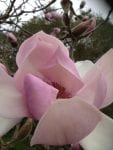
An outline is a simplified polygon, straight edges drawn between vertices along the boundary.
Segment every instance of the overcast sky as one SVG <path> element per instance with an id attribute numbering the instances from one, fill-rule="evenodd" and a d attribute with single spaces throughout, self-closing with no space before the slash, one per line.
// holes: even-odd
<path id="1" fill-rule="evenodd" d="M 110 8 L 107 6 L 104 0 L 85 0 L 86 2 L 86 8 L 85 6 L 86 9 L 91 8 L 93 12 L 100 15 L 104 18 L 106 17 Z M 82 0 L 72 0 L 75 10 L 80 7 L 79 6 L 79 5 Z M 58 7 L 59 6 L 60 8 L 60 1 L 62 0 L 57 0 L 57 2 L 53 5 Z M 110 17 L 113 18 L 113 15 Z"/>
<path id="2" fill-rule="evenodd" d="M 104 19 L 107 15 L 109 10 L 109 8 L 104 1 L 105 0 L 85 0 L 86 2 L 86 8 L 85 6 L 86 9 L 91 8 L 93 12 L 98 14 L 102 16 Z M 75 9 L 76 11 L 79 7 L 79 3 L 80 4 L 82 0 L 71 0 L 73 3 Z M 58 0 L 51 6 L 57 7 L 55 8 L 60 8 L 61 6 L 60 5 L 60 1 L 62 0 Z M 30 5 L 27 5 L 27 10 L 31 8 L 29 7 L 32 6 L 34 1 L 35 0 L 30 0 Z M 0 1 L 1 9 L 1 10 L 4 9 L 4 5 L 1 4 L 5 4 L 1 2 Z M 52 0 L 43 0 L 44 3 L 48 1 L 48 2 Z M 17 0 L 17 2 L 16 0 L 17 4 L 21 2 L 21 0 Z M 29 16 L 27 17 L 26 15 L 24 19 L 27 20 L 25 19 L 29 18 Z M 113 19 L 113 14 L 111 17 L 112 21 Z M 8 1 L 10 0 L 7 0 L 7 5 L 8 3 Z"/>
<path id="3" fill-rule="evenodd" d="M 91 8 L 95 13 L 99 14 L 105 18 L 107 16 L 108 12 L 110 9 L 110 7 L 106 4 L 104 0 L 86 0 L 87 2 L 87 7 L 91 7 Z M 113 18 L 113 15 L 110 17 Z"/>
<path id="4" fill-rule="evenodd" d="M 93 11 L 98 14 L 104 17 L 105 18 L 109 10 L 109 8 L 104 1 L 105 0 L 85 0 L 86 2 L 86 7 L 84 8 L 91 8 L 92 10 Z M 82 0 L 72 0 L 73 3 L 76 10 L 78 8 L 80 3 Z M 61 0 L 57 0 L 57 4 L 59 1 Z"/>
<path id="5" fill-rule="evenodd" d="M 107 15 L 110 9 L 110 8 L 105 2 L 105 0 L 84 0 L 86 1 L 86 5 L 85 9 L 87 9 L 91 8 L 92 9 L 92 13 L 93 12 L 96 14 L 100 15 L 104 18 L 106 18 Z M 71 0 L 73 3 L 73 5 L 76 11 L 78 9 L 80 4 L 82 0 Z M 52 5 L 56 7 L 62 7 L 60 5 L 60 1 L 62 0 L 58 0 Z M 110 17 L 111 20 L 113 20 L 113 12 L 112 15 Z"/>

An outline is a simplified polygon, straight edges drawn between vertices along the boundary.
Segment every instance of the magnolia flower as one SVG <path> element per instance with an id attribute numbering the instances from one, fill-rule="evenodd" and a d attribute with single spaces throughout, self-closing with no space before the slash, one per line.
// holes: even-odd
<path id="1" fill-rule="evenodd" d="M 51 35 L 55 36 L 56 37 L 60 34 L 61 30 L 60 28 L 56 27 L 54 27 L 51 33 Z"/>
<path id="2" fill-rule="evenodd" d="M 75 37 L 82 37 L 83 35 L 83 37 L 88 35 L 95 29 L 96 25 L 96 19 L 97 18 L 93 17 L 89 19 L 88 18 L 85 22 L 84 20 L 75 27 L 72 29 L 72 32 Z"/>
<path id="3" fill-rule="evenodd" d="M 1 98 L 0 105 L 0 116 L 7 118 L 16 119 L 24 117 L 30 117 L 36 120 L 40 120 L 36 128 L 33 136 L 31 140 L 31 145 L 38 144 L 58 145 L 71 144 L 75 145 L 79 143 L 87 150 L 112 150 L 113 145 L 112 141 L 113 133 L 113 121 L 108 117 L 104 115 L 99 110 L 99 108 L 102 108 L 110 104 L 113 100 L 113 70 L 111 69 L 111 65 L 113 62 L 113 50 L 108 51 L 95 65 L 89 61 L 78 62 L 74 63 L 69 57 L 69 53 L 67 49 L 60 40 L 54 37 L 46 34 L 42 32 L 39 32 L 34 35 L 25 41 L 21 45 L 16 58 L 18 69 L 14 76 L 14 80 L 6 74 L 1 77 L 0 83 L 0 88 L 3 92 L 0 94 Z M 9 77 L 11 81 L 9 83 Z M 2 86 L 5 84 L 7 86 Z M 2 75 L 3 69 L 1 73 Z M 4 92 L 2 89 L 4 88 Z M 3 94 L 9 92 L 7 94 Z"/>
<path id="4" fill-rule="evenodd" d="M 16 36 L 12 33 L 8 32 L 6 35 L 7 39 L 10 43 L 12 46 L 13 47 L 17 47 L 18 46 L 18 42 Z"/>
<path id="5" fill-rule="evenodd" d="M 91 18 L 91 23 L 90 24 L 83 34 L 80 36 L 87 36 L 88 35 L 95 30 L 96 26 L 96 18 L 94 17 Z"/>
<path id="6" fill-rule="evenodd" d="M 68 51 L 60 41 L 54 37 L 49 36 L 42 32 L 39 32 L 32 37 L 25 41 L 21 46 L 17 55 L 17 64 L 19 68 L 15 76 L 15 82 L 17 83 L 17 87 L 25 93 L 26 97 L 26 104 L 31 116 L 35 119 L 40 120 L 38 125 L 32 138 L 31 144 L 45 144 L 56 145 L 69 144 L 76 143 L 81 140 L 89 134 L 98 124 L 97 128 L 103 122 L 107 120 L 109 125 L 112 121 L 105 117 L 99 112 L 97 108 L 101 108 L 111 103 L 113 99 L 112 87 L 113 79 L 112 80 L 113 73 L 111 67 L 113 51 L 111 50 L 107 53 L 94 65 L 89 61 L 84 63 L 80 62 L 75 65 L 69 57 Z M 89 70 L 87 74 L 85 74 L 87 70 Z M 112 128 L 107 128 L 108 131 Z M 104 69 L 106 65 L 107 70 Z M 38 42 L 32 42 L 36 40 Z M 81 73 L 79 77 L 79 72 Z M 100 135 L 104 133 L 103 131 Z M 92 67 L 92 69 L 89 68 Z"/>
<path id="7" fill-rule="evenodd" d="M 82 21 L 87 21 L 89 18 L 89 16 L 84 16 L 82 19 Z"/>
<path id="8" fill-rule="evenodd" d="M 62 15 L 58 14 L 56 11 L 52 11 L 45 14 L 45 19 L 49 21 L 53 21 L 62 19 Z"/>

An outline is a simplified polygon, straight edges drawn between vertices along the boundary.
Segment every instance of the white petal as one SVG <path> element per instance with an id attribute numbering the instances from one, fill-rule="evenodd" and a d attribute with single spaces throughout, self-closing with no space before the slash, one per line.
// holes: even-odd
<path id="1" fill-rule="evenodd" d="M 104 115 L 103 116 L 102 122 L 101 120 L 95 129 L 94 129 L 92 133 L 88 135 L 85 139 L 83 139 L 80 143 L 85 150 L 113 150 L 113 120 L 110 118 Z"/>
<path id="2" fill-rule="evenodd" d="M 93 62 L 89 60 L 84 60 L 86 61 L 79 61 L 75 63 L 76 66 L 79 73 L 82 79 L 86 73 L 94 66 Z"/>
<path id="3" fill-rule="evenodd" d="M 21 119 L 12 119 L 4 118 L 0 117 L 0 137 L 2 137 L 4 135 L 12 128 L 19 122 L 20 122 Z"/>
<path id="4" fill-rule="evenodd" d="M 25 99 L 21 92 L 16 88 L 14 81 L 14 79 L 7 74 L 1 67 L 0 69 L 0 116 L 4 118 L 4 117 L 7 118 L 20 118 L 28 116 L 28 111 L 26 105 Z"/>

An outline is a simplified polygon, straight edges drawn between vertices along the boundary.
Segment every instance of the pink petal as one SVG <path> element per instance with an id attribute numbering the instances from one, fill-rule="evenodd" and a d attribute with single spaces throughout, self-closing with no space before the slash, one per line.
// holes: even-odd
<path id="1" fill-rule="evenodd" d="M 4 70 L 4 71 L 8 73 L 8 69 L 7 68 L 4 64 L 0 63 L 0 68 Z"/>
<path id="2" fill-rule="evenodd" d="M 83 83 L 80 78 L 78 71 L 76 69 L 75 65 L 72 60 L 63 53 L 60 49 L 59 47 L 56 52 L 48 62 L 45 67 L 46 68 L 42 68 L 40 71 L 46 78 L 53 82 L 55 82 L 62 86 L 63 87 L 67 90 L 67 92 L 71 94 L 71 96 L 75 96 L 76 92 L 83 86 Z"/>
<path id="3" fill-rule="evenodd" d="M 24 75 L 25 77 L 26 73 L 30 73 L 44 80 L 45 77 L 45 79 L 55 83 L 55 82 L 62 86 L 63 87 L 67 90 L 67 92 L 71 94 L 71 96 L 75 95 L 78 90 L 83 86 L 83 84 L 72 60 L 64 53 L 60 47 L 58 47 L 54 53 L 53 54 L 53 55 L 50 54 L 51 58 L 50 56 L 47 61 L 45 58 L 41 58 L 41 54 L 40 57 L 41 59 L 38 60 L 37 57 L 38 56 L 37 52 L 35 52 L 29 55 L 29 59 L 26 59 L 23 64 L 24 65 L 21 65 L 15 75 L 15 81 L 19 89 L 23 89 L 23 85 Z M 44 51 L 42 55 L 46 55 L 44 53 Z"/>
<path id="4" fill-rule="evenodd" d="M 45 82 L 44 82 L 40 79 L 34 76 L 29 74 L 29 75 L 26 76 L 25 79 L 24 85 L 26 98 L 26 102 L 30 113 L 32 117 L 38 120 L 40 119 L 40 118 L 48 108 L 54 100 L 56 100 L 57 95 L 58 91 L 58 90 L 49 85 Z"/>
<path id="5" fill-rule="evenodd" d="M 24 65 L 21 65 L 17 71 L 14 76 L 15 83 L 18 89 L 22 92 L 23 92 L 24 88 L 24 79 L 26 75 L 30 73 L 44 80 L 45 80 L 45 77 L 39 72 L 38 71 L 35 65 L 30 62 L 29 62 L 27 59 L 25 63 L 22 64 Z"/>
<path id="6" fill-rule="evenodd" d="M 87 137 L 83 139 L 80 143 L 85 150 L 113 150 L 113 119 L 112 119 L 108 117 L 103 114 L 102 119 L 96 127 Z"/>
<path id="7" fill-rule="evenodd" d="M 18 66 L 20 66 L 25 60 L 29 55 L 30 53 L 34 53 L 32 54 L 34 58 L 32 59 L 34 59 L 35 57 L 38 62 L 40 61 L 43 62 L 47 60 L 48 60 L 50 56 L 51 57 L 57 48 L 57 47 L 61 47 L 62 51 L 67 55 L 69 55 L 69 53 L 67 49 L 63 44 L 61 41 L 54 37 L 45 33 L 43 31 L 39 32 L 35 34 L 31 37 L 23 42 L 23 43 L 20 48 L 18 53 L 17 54 L 16 61 Z M 43 59 L 44 61 L 42 61 Z"/>
<path id="8" fill-rule="evenodd" d="M 59 100 L 54 103 L 43 116 L 40 121 L 36 129 L 31 141 L 31 145 L 38 144 L 57 145 L 74 144 L 76 143 L 87 135 L 96 127 L 97 123 L 101 120 L 101 116 L 99 111 L 94 107 L 75 97 L 76 98 L 65 100 Z"/>
<path id="9" fill-rule="evenodd" d="M 49 60 L 51 60 L 51 59 L 56 52 L 59 46 L 63 54 L 67 56 L 64 57 L 68 57 L 68 51 L 61 41 L 54 37 L 46 34 L 42 32 L 39 32 L 24 42 L 21 46 L 18 53 L 16 59 L 17 57 L 17 64 L 19 67 L 19 68 L 15 75 L 15 81 L 18 88 L 23 90 L 23 83 L 24 77 L 26 74 L 27 73 L 31 73 L 36 76 L 43 76 L 43 75 L 39 73 L 41 68 L 45 67 Z M 59 54 L 57 53 L 57 55 L 61 55 Z"/>
<path id="10" fill-rule="evenodd" d="M 24 117 L 28 115 L 26 106 L 25 105 L 24 97 L 21 94 L 16 88 L 14 84 L 13 78 L 8 75 L 4 70 L 0 68 L 0 115 L 1 117 L 14 118 L 19 118 Z"/>

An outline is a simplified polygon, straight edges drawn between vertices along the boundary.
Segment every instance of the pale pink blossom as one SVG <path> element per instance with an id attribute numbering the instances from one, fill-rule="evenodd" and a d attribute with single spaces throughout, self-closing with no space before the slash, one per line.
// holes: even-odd
<path id="1" fill-rule="evenodd" d="M 45 19 L 49 21 L 61 20 L 62 19 L 62 15 L 57 13 L 56 11 L 52 11 L 45 14 Z"/>
<path id="2" fill-rule="evenodd" d="M 7 39 L 10 43 L 12 46 L 13 47 L 17 47 L 18 46 L 18 42 L 16 37 L 13 33 L 9 32 L 6 34 Z"/>
<path id="3" fill-rule="evenodd" d="M 82 19 L 82 21 L 87 21 L 89 18 L 89 16 L 84 16 Z"/>
<path id="4" fill-rule="evenodd" d="M 54 27 L 51 33 L 51 35 L 55 36 L 56 37 L 60 34 L 61 30 L 60 28 L 56 27 Z"/>
<path id="5" fill-rule="evenodd" d="M 97 18 L 93 17 L 89 20 L 91 20 L 91 22 L 87 29 L 85 31 L 81 36 L 87 36 L 88 35 L 95 30 L 96 26 L 96 19 Z"/>
<path id="6" fill-rule="evenodd" d="M 82 22 L 81 22 L 76 26 L 72 28 L 72 32 L 75 37 L 84 37 L 88 35 L 92 32 L 93 32 L 96 27 L 96 18 L 94 17 L 88 19 L 86 17 L 86 21 L 83 20 Z"/>
<path id="7" fill-rule="evenodd" d="M 112 103 L 113 99 L 113 69 L 111 68 L 113 61 L 113 49 L 110 50 L 101 58 L 94 64 L 89 61 L 78 62 L 74 63 L 69 57 L 69 53 L 67 49 L 60 40 L 54 37 L 46 34 L 42 32 L 39 32 L 34 35 L 25 41 L 21 45 L 16 58 L 18 69 L 14 77 L 16 79 L 14 80 L 5 73 L 6 72 L 1 71 L 0 85 L 0 90 L 2 90 L 2 94 L 0 94 L 0 116 L 15 119 L 13 118 L 32 117 L 33 119 L 40 120 L 36 128 L 33 136 L 31 140 L 31 145 L 38 144 L 56 145 L 73 144 L 78 144 L 78 141 L 86 150 L 95 150 L 112 150 L 113 144 L 112 140 L 113 136 L 113 127 L 113 120 L 107 117 L 98 110 Z M 95 146 L 95 149 L 91 146 L 89 141 Z M 6 96 L 5 92 L 8 93 Z"/>
<path id="8" fill-rule="evenodd" d="M 24 90 L 26 95 L 26 101 L 28 109 L 31 114 L 33 118 L 40 120 L 33 137 L 31 143 L 34 144 L 43 144 L 58 145 L 75 143 L 82 139 L 92 131 L 101 119 L 102 115 L 97 108 L 101 108 L 111 103 L 113 99 L 113 93 L 109 91 L 113 91 L 112 85 L 113 81 L 113 72 L 110 66 L 112 62 L 113 50 L 111 50 L 107 53 L 94 65 L 90 62 L 84 62 L 84 65 L 82 62 L 76 63 L 76 67 L 69 57 L 68 51 L 61 42 L 57 39 L 42 32 L 39 32 L 32 37 L 25 41 L 21 46 L 17 55 L 17 63 L 19 68 L 15 76 L 15 80 L 17 84 L 17 87 Z M 85 69 L 80 67 L 85 65 Z M 108 71 L 104 70 L 106 65 L 107 70 Z M 36 40 L 38 42 L 32 42 Z M 87 74 L 86 73 L 87 70 L 89 70 Z M 79 72 L 81 73 L 79 77 Z"/>

